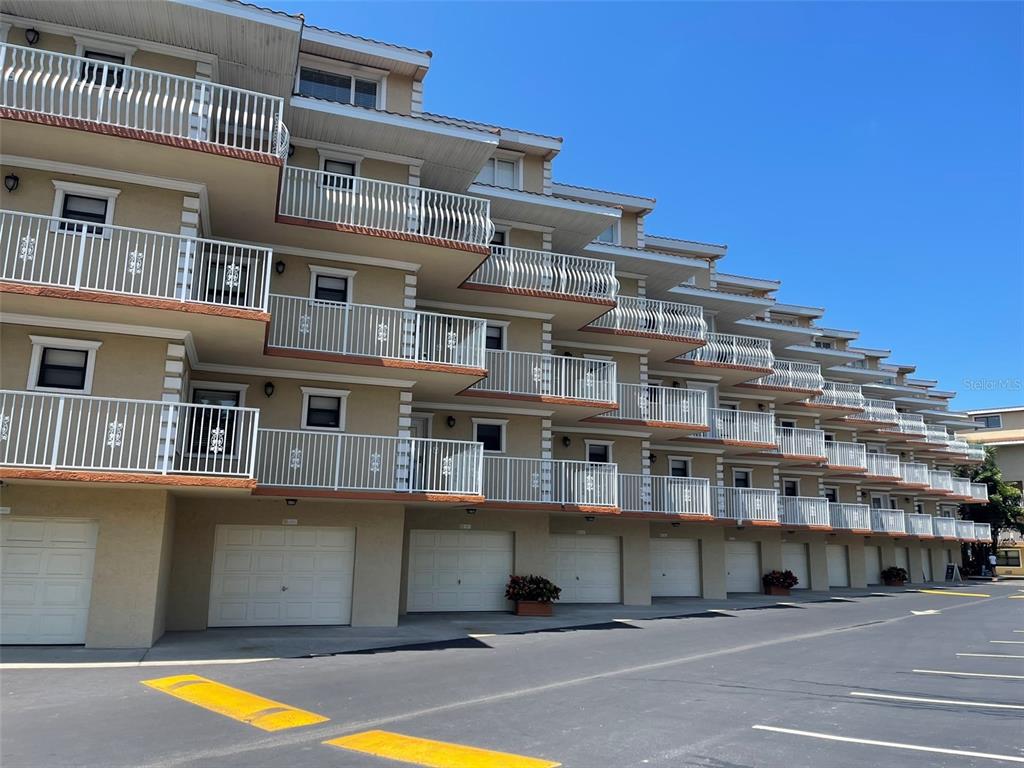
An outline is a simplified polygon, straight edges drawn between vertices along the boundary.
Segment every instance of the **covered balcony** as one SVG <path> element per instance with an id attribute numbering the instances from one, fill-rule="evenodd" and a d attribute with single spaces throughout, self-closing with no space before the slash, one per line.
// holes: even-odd
<path id="1" fill-rule="evenodd" d="M 618 512 L 618 485 L 617 465 L 605 463 L 485 455 L 483 461 L 483 494 L 488 505 L 509 508 L 529 508 L 538 507 L 613 514 Z"/>
<path id="2" fill-rule="evenodd" d="M 978 542 L 987 543 L 991 543 L 992 540 L 991 523 L 975 523 L 975 538 Z"/>
<path id="3" fill-rule="evenodd" d="M 898 423 L 894 426 L 887 426 L 883 427 L 878 430 L 879 434 L 887 437 L 898 438 L 905 440 L 910 440 L 924 437 L 926 433 L 926 427 L 922 416 L 915 414 L 898 413 Z"/>
<path id="4" fill-rule="evenodd" d="M 829 502 L 828 506 L 830 518 L 830 524 L 833 529 L 863 533 L 872 531 L 871 520 L 871 511 L 868 505 L 862 504 Z"/>
<path id="5" fill-rule="evenodd" d="M 608 305 L 615 304 L 618 287 L 614 261 L 523 248 L 491 244 L 489 257 L 465 282 L 463 287 L 498 293 L 557 299 L 561 301 L 588 301 Z"/>
<path id="6" fill-rule="evenodd" d="M 986 457 L 985 447 L 982 445 L 970 445 L 969 443 L 967 450 L 967 463 L 983 463 Z"/>
<path id="7" fill-rule="evenodd" d="M 849 423 L 873 427 L 877 429 L 883 428 L 896 428 L 899 423 L 899 415 L 896 409 L 895 403 L 891 401 L 865 398 L 861 412 L 845 416 L 842 421 Z"/>
<path id="8" fill-rule="evenodd" d="M 971 542 L 975 540 L 975 525 L 973 521 L 965 520 L 956 520 L 956 526 L 957 538 L 962 541 Z"/>
<path id="9" fill-rule="evenodd" d="M 785 459 L 800 461 L 823 462 L 827 460 L 826 443 L 823 430 L 783 427 L 775 427 L 775 441 L 778 447 L 771 452 Z"/>
<path id="10" fill-rule="evenodd" d="M 740 383 L 741 387 L 770 391 L 776 394 L 776 402 L 785 403 L 806 398 L 808 394 L 817 396 L 824 394 L 824 382 L 819 363 L 781 360 L 776 359 L 772 364 L 773 372 L 752 381 Z"/>
<path id="11" fill-rule="evenodd" d="M 905 513 L 901 510 L 889 509 L 871 509 L 871 530 L 875 533 L 899 536 L 906 535 L 905 518 Z"/>
<path id="12" fill-rule="evenodd" d="M 685 518 L 708 519 L 713 518 L 714 512 L 712 507 L 709 481 L 704 478 L 691 478 L 634 474 L 619 474 L 619 494 L 620 506 L 623 513 L 629 513 L 679 516 Z"/>
<path id="13" fill-rule="evenodd" d="M 704 345 L 670 361 L 678 364 L 713 370 L 715 374 L 720 376 L 723 384 L 732 385 L 772 373 L 774 358 L 771 349 L 770 340 L 748 336 L 719 333 L 707 333 Z"/>
<path id="14" fill-rule="evenodd" d="M 803 528 L 820 529 L 831 529 L 831 520 L 828 500 L 823 497 L 804 497 L 779 495 L 779 502 L 780 521 L 783 525 Z"/>
<path id="15" fill-rule="evenodd" d="M 934 535 L 944 539 L 957 540 L 957 523 L 956 519 L 947 517 L 934 517 L 932 522 Z"/>
<path id="16" fill-rule="evenodd" d="M 773 450 L 777 449 L 774 420 L 771 413 L 717 408 L 709 408 L 709 430 L 702 435 L 690 435 L 686 438 L 711 442 L 738 449 L 748 449 Z"/>
<path id="17" fill-rule="evenodd" d="M 444 502 L 481 502 L 483 445 L 476 442 L 294 430 L 260 429 L 256 463 L 257 493 L 265 495 L 371 499 L 439 501 Z"/>
<path id="18" fill-rule="evenodd" d="M 957 460 L 968 461 L 970 446 L 965 440 L 954 438 L 947 443 L 946 449 L 953 459 Z"/>
<path id="19" fill-rule="evenodd" d="M 175 486 L 219 486 L 251 490 L 259 413 L 257 409 L 142 400 L 0 390 L 0 477 L 8 479 L 58 480 L 69 479 L 116 483 L 127 482 Z"/>
<path id="20" fill-rule="evenodd" d="M 739 524 L 762 525 L 779 525 L 779 516 L 778 493 L 773 489 L 739 488 L 717 486 L 713 490 L 715 502 L 715 517 L 735 521 Z"/>
<path id="21" fill-rule="evenodd" d="M 951 499 L 962 501 L 970 501 L 973 497 L 970 479 L 952 476 L 952 490 Z"/>
<path id="22" fill-rule="evenodd" d="M 866 453 L 867 467 L 866 478 L 879 479 L 898 481 L 902 479 L 899 457 L 893 454 Z"/>
<path id="23" fill-rule="evenodd" d="M 669 437 L 678 436 L 679 431 L 705 432 L 709 429 L 708 422 L 707 392 L 699 390 L 627 383 L 617 383 L 618 410 L 590 418 L 594 421 L 649 426 L 657 437 Z"/>
<path id="24" fill-rule="evenodd" d="M 930 487 L 930 472 L 927 464 L 921 463 L 901 463 L 900 466 L 901 477 L 900 486 L 910 489 L 919 489 L 924 490 Z"/>
<path id="25" fill-rule="evenodd" d="M 987 504 L 989 500 L 988 485 L 984 483 L 970 483 L 972 503 L 979 504 Z"/>
<path id="26" fill-rule="evenodd" d="M 796 404 L 813 410 L 836 412 L 859 412 L 864 408 L 865 400 L 860 385 L 824 380 L 822 385 L 820 394 L 808 399 L 796 402 Z"/>
<path id="27" fill-rule="evenodd" d="M 658 300 L 645 297 L 617 296 L 616 306 L 587 325 L 584 330 L 626 336 L 640 337 L 649 340 L 649 356 L 656 361 L 668 361 L 705 343 L 707 327 L 702 308 L 695 305 Z"/>
<path id="28" fill-rule="evenodd" d="M 907 534 L 920 538 L 931 538 L 935 535 L 933 529 L 932 516 L 928 514 L 910 513 L 906 513 Z"/>
<path id="29" fill-rule="evenodd" d="M 937 470 L 931 470 L 929 473 L 929 493 L 947 496 L 952 494 L 953 490 L 953 479 L 952 475 L 949 471 Z"/>
<path id="30" fill-rule="evenodd" d="M 867 469 L 866 447 L 859 443 L 836 441 L 825 441 L 826 465 L 827 469 L 849 472 L 864 473 Z"/>

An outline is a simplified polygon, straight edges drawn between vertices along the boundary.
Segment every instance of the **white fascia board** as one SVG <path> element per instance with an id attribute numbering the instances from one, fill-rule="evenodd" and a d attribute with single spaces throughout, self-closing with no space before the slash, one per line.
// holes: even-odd
<path id="1" fill-rule="evenodd" d="M 500 135 L 501 140 L 513 144 L 518 144 L 548 151 L 549 152 L 560 152 L 563 146 L 563 142 L 561 138 L 549 137 L 508 128 L 499 127 Z"/>
<path id="2" fill-rule="evenodd" d="M 543 205 L 583 213 L 602 215 L 615 219 L 621 219 L 621 210 L 601 205 L 586 203 L 545 195 L 541 195 L 476 183 L 472 183 L 466 193 L 487 197 L 494 197 L 527 204 Z"/>
<path id="3" fill-rule="evenodd" d="M 970 416 L 996 414 L 1012 412 L 1024 412 L 1024 406 L 1009 406 L 1011 407 L 993 408 L 985 409 L 967 410 L 963 412 Z"/>
<path id="4" fill-rule="evenodd" d="M 571 186 L 555 182 L 552 186 L 552 192 L 558 195 L 592 201 L 596 203 L 612 206 L 620 206 L 628 208 L 635 208 L 649 211 L 653 210 L 656 202 L 652 199 L 620 193 L 594 190 Z"/>
<path id="5" fill-rule="evenodd" d="M 669 293 L 678 293 L 682 295 L 689 295 L 723 301 L 732 301 L 767 307 L 774 305 L 774 299 L 769 298 L 744 295 L 686 285 L 679 285 L 669 289 Z"/>
<path id="6" fill-rule="evenodd" d="M 801 305 L 777 303 L 772 309 L 781 313 L 802 316 L 818 318 L 824 315 L 825 310 L 822 308 Z"/>
<path id="7" fill-rule="evenodd" d="M 709 270 L 709 264 L 701 259 L 649 251 L 642 249 L 636 249 L 593 241 L 584 247 L 584 251 L 605 255 L 636 259 L 673 265 L 685 266 L 698 269 Z"/>
<path id="8" fill-rule="evenodd" d="M 782 285 L 781 281 L 762 278 L 734 275 L 726 273 L 716 273 L 716 282 L 759 290 L 776 290 Z"/>
<path id="9" fill-rule="evenodd" d="M 774 329 L 816 337 L 822 335 L 819 329 L 811 327 L 795 326 L 787 324 L 749 318 L 742 318 L 735 321 L 737 325 L 741 324 L 745 327 L 749 327 L 754 330 L 761 329 Z M 772 308 L 774 310 L 774 304 Z"/>
<path id="10" fill-rule="evenodd" d="M 715 257 L 724 257 L 727 252 L 727 246 L 700 242 L 661 237 L 655 235 L 645 234 L 644 240 L 647 245 L 673 250 L 683 250 Z"/>
<path id="11" fill-rule="evenodd" d="M 303 19 L 283 15 L 277 12 L 256 7 L 247 3 L 228 2 L 227 0 L 169 0 L 169 2 L 221 14 L 301 32 L 303 25 Z"/>
<path id="12" fill-rule="evenodd" d="M 819 326 L 818 329 L 824 334 L 832 337 L 850 340 L 858 338 L 861 332 L 857 331 L 845 330 Z"/>
<path id="13" fill-rule="evenodd" d="M 304 27 L 302 31 L 302 40 L 317 43 L 336 48 L 386 59 L 426 69 L 431 65 L 431 59 L 429 53 L 394 47 L 383 43 L 355 38 L 341 33 L 328 30 Z"/>

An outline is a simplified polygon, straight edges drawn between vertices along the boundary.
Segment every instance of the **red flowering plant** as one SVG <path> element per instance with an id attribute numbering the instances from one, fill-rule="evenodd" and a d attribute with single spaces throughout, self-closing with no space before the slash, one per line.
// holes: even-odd
<path id="1" fill-rule="evenodd" d="M 526 576 L 511 575 L 506 586 L 505 595 L 506 599 L 513 601 L 528 601 L 548 603 L 559 599 L 562 590 L 548 579 L 530 574 Z"/>
<path id="2" fill-rule="evenodd" d="M 765 574 L 762 579 L 763 584 L 766 588 L 775 587 L 786 589 L 790 589 L 796 586 L 799 582 L 798 578 L 792 571 L 786 570 L 782 571 L 774 570 Z"/>

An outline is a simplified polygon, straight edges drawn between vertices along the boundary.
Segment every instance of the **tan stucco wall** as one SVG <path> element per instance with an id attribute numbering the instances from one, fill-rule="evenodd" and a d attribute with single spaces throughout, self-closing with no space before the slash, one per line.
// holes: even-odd
<path id="1" fill-rule="evenodd" d="M 403 308 L 406 272 L 402 270 L 332 261 L 308 259 L 284 253 L 275 253 L 273 262 L 282 261 L 286 264 L 284 274 L 277 274 L 275 269 L 271 275 L 270 293 L 306 297 L 311 296 L 312 274 L 311 266 L 315 266 L 354 271 L 355 275 L 349 279 L 349 302 L 360 304 Z"/>
<path id="2" fill-rule="evenodd" d="M 364 502 L 321 502 L 303 499 L 297 506 L 288 507 L 284 499 L 272 498 L 229 499 L 199 498 L 178 498 L 167 617 L 167 630 L 193 630 L 207 628 L 210 585 L 212 570 L 215 526 L 219 524 L 275 525 L 286 519 L 296 519 L 298 525 L 353 527 L 357 530 L 353 588 L 352 626 L 395 626 L 397 621 L 404 509 L 402 505 Z"/>
<path id="3" fill-rule="evenodd" d="M 523 187 L 524 191 L 540 194 L 543 193 L 543 170 L 544 162 L 541 156 L 528 154 L 523 157 L 522 167 L 523 179 Z"/>
<path id="4" fill-rule="evenodd" d="M 132 57 L 130 66 L 187 77 L 195 77 L 197 64 L 194 60 L 138 49 Z M 55 34 L 50 32 L 40 32 L 39 41 L 34 48 L 72 55 L 76 54 L 76 43 L 72 36 Z M 24 28 L 12 26 L 8 33 L 7 42 L 25 46 Z M 90 37 L 89 31 L 83 29 L 82 36 Z"/>
<path id="5" fill-rule="evenodd" d="M 627 605 L 647 605 L 651 604 L 650 569 L 650 525 L 649 521 L 609 517 L 597 518 L 590 522 L 580 516 L 552 515 L 550 522 L 550 534 L 577 534 L 581 530 L 586 530 L 588 535 L 601 536 L 618 536 L 621 541 L 622 590 L 623 603 Z"/>
<path id="6" fill-rule="evenodd" d="M 1012 446 L 995 446 L 995 460 L 1001 471 L 1004 481 L 1013 482 L 1024 482 L 1024 444 Z"/>
<path id="7" fill-rule="evenodd" d="M 508 240 L 509 245 L 519 248 L 538 250 L 543 250 L 543 233 L 538 231 L 513 227 L 509 229 Z"/>
<path id="8" fill-rule="evenodd" d="M 13 484 L 3 488 L 1 504 L 10 507 L 12 515 L 31 517 L 83 518 L 98 521 L 98 534 L 86 637 L 87 647 L 114 648 L 148 647 L 162 634 L 167 547 L 166 535 L 173 529 L 174 509 L 166 491 L 125 488 L 90 487 L 83 485 L 46 486 Z"/>
<path id="9" fill-rule="evenodd" d="M 724 462 L 724 486 L 733 487 L 733 469 L 743 469 L 752 471 L 752 478 L 751 487 L 756 488 L 776 488 L 773 478 L 773 467 L 765 465 L 756 465 L 745 462 L 743 458 L 735 458 Z"/>
<path id="10" fill-rule="evenodd" d="M 387 94 L 386 107 L 388 111 L 407 115 L 411 114 L 412 106 L 412 95 L 413 77 L 390 73 L 387 79 Z"/>
<path id="11" fill-rule="evenodd" d="M 540 457 L 541 443 L 541 417 L 497 413 L 478 414 L 470 410 L 463 412 L 445 410 L 436 412 L 433 416 L 431 427 L 431 436 L 437 439 L 468 441 L 474 441 L 473 418 L 503 420 L 508 421 L 505 428 L 506 442 L 505 456 L 535 458 Z M 449 428 L 446 423 L 449 416 L 455 417 L 456 422 L 454 427 Z"/>
<path id="12" fill-rule="evenodd" d="M 600 442 L 612 442 L 612 459 L 621 473 L 634 474 L 641 472 L 641 439 L 616 435 L 569 433 L 560 432 L 556 426 L 553 431 L 553 458 L 565 460 L 587 461 L 586 440 Z M 567 447 L 563 444 L 563 437 L 568 437 L 572 443 Z"/>
<path id="13" fill-rule="evenodd" d="M 409 184 L 409 165 L 370 158 L 363 158 L 360 164 L 358 175 L 363 178 L 375 179 L 400 184 Z M 296 146 L 295 152 L 288 160 L 288 165 L 299 168 L 316 169 L 320 168 L 320 156 L 317 150 L 311 147 Z M 356 155 L 359 153 L 345 150 L 339 150 L 339 154 Z"/>
<path id="14" fill-rule="evenodd" d="M 651 538 L 695 539 L 699 541 L 701 596 L 706 599 L 724 599 L 726 595 L 725 536 L 727 530 L 724 526 L 685 523 L 675 528 L 670 522 L 655 521 L 650 523 Z"/>
<path id="15" fill-rule="evenodd" d="M 690 459 L 692 477 L 708 478 L 712 487 L 717 484 L 716 475 L 716 455 L 688 451 L 686 444 L 681 444 L 677 447 L 669 448 L 651 448 L 652 460 L 650 474 L 660 476 L 669 474 L 670 459 L 677 457 Z"/>

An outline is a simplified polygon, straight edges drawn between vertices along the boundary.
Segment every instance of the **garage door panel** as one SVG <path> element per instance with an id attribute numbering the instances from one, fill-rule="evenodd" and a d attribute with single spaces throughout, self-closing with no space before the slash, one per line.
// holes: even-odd
<path id="1" fill-rule="evenodd" d="M 314 552 L 301 552 L 299 553 L 289 553 L 285 555 L 285 563 L 284 567 L 289 574 L 304 573 L 312 573 L 316 571 L 319 565 L 326 564 L 331 562 L 322 558 L 318 558 Z"/>
<path id="2" fill-rule="evenodd" d="M 829 583 L 829 587 L 849 587 L 849 572 L 848 549 L 847 545 L 837 545 L 827 544 L 826 549 L 827 566 Z"/>
<path id="3" fill-rule="evenodd" d="M 93 558 L 92 550 L 47 550 L 43 557 L 43 575 L 63 577 L 70 576 L 77 576 L 82 577 L 90 575 Z"/>
<path id="4" fill-rule="evenodd" d="M 256 553 L 249 551 L 220 551 L 215 554 L 214 563 L 214 570 L 229 573 L 249 573 L 253 568 L 253 558 Z"/>
<path id="5" fill-rule="evenodd" d="M 287 554 L 282 551 L 264 552 L 266 551 L 258 551 L 254 553 L 255 561 L 253 565 L 253 570 L 262 573 L 284 573 L 286 570 L 286 564 Z"/>
<path id="6" fill-rule="evenodd" d="M 782 544 L 783 569 L 792 571 L 798 579 L 798 583 L 793 589 L 810 589 L 809 553 L 807 544 L 803 543 L 786 542 Z"/>
<path id="7" fill-rule="evenodd" d="M 261 527 L 254 530 L 253 537 L 253 544 L 257 547 L 282 547 L 286 545 L 290 530 L 283 527 Z"/>
<path id="8" fill-rule="evenodd" d="M 912 576 L 910 573 L 908 552 L 906 547 L 897 546 L 894 551 L 895 561 L 896 566 L 904 569 Z"/>
<path id="9" fill-rule="evenodd" d="M 504 586 L 513 569 L 513 533 L 505 531 L 414 531 L 410 532 L 410 565 L 407 607 L 409 611 L 462 611 L 505 610 L 509 604 L 504 597 Z"/>
<path id="10" fill-rule="evenodd" d="M 4 555 L 2 572 L 4 576 L 33 576 L 42 575 L 43 569 L 43 550 L 9 551 L 5 550 Z"/>
<path id="11" fill-rule="evenodd" d="M 251 547 L 255 544 L 256 529 L 245 526 L 218 526 L 216 530 L 215 540 L 215 544 L 218 549 L 223 546 Z"/>
<path id="12" fill-rule="evenodd" d="M 619 537 L 585 536 L 570 534 L 554 534 L 549 539 L 549 576 L 562 590 L 561 601 L 567 603 L 621 603 L 621 566 Z"/>
<path id="13" fill-rule="evenodd" d="M 666 539 L 652 539 L 650 543 L 651 575 L 651 585 L 652 597 L 683 597 L 700 595 L 700 578 L 699 545 L 696 539 Z"/>
<path id="14" fill-rule="evenodd" d="M 296 548 L 316 548 L 319 544 L 319 539 L 318 532 L 314 529 L 307 529 L 302 527 L 289 528 L 284 542 L 286 546 Z"/>
<path id="15" fill-rule="evenodd" d="M 41 546 L 46 538 L 47 521 L 37 520 L 12 520 L 4 523 L 2 540 L 3 544 L 13 544 L 17 543 L 27 545 L 35 544 Z"/>
<path id="16" fill-rule="evenodd" d="M 761 587 L 760 578 L 760 547 L 758 542 L 738 541 L 726 541 L 727 592 L 759 592 Z"/>
<path id="17" fill-rule="evenodd" d="M 873 585 L 881 583 L 881 559 L 880 548 L 877 546 L 869 545 L 864 547 L 865 559 L 866 583 Z"/>

